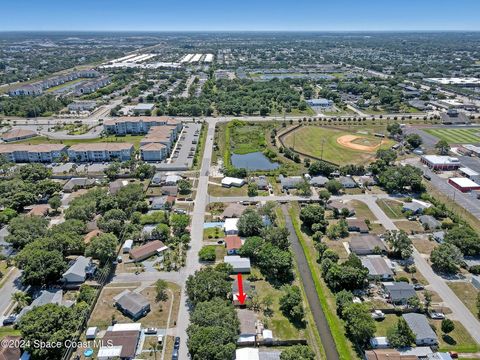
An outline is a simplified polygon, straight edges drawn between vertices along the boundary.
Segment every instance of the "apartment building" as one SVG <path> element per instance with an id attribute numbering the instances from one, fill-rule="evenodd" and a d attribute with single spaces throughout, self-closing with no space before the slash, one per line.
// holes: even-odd
<path id="1" fill-rule="evenodd" d="M 161 143 L 148 143 L 146 144 L 141 146 L 140 149 L 140 155 L 142 160 L 145 161 L 161 161 L 167 158 L 169 153 L 167 146 Z"/>
<path id="2" fill-rule="evenodd" d="M 130 160 L 134 154 L 134 146 L 130 143 L 115 143 L 88 143 L 72 145 L 67 151 L 70 161 L 77 162 L 99 162 L 116 160 L 121 161 Z"/>
<path id="3" fill-rule="evenodd" d="M 65 159 L 67 155 L 67 147 L 62 144 L 41 144 L 37 145 L 19 144 L 11 144 L 9 145 L 0 145 L 0 155 L 3 155 L 8 161 L 16 163 L 35 162 L 49 163 Z"/>
<path id="4" fill-rule="evenodd" d="M 109 119 L 104 122 L 104 129 L 107 133 L 120 135 L 133 134 L 147 134 L 151 127 L 166 126 L 173 126 L 175 133 L 175 138 L 182 127 L 181 121 L 165 116 L 156 117 L 148 116 L 141 116 L 139 117 L 120 117 Z"/>

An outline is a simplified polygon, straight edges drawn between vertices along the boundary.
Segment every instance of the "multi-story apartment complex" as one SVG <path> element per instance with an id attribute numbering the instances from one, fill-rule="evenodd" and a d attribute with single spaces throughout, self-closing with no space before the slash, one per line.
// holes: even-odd
<path id="1" fill-rule="evenodd" d="M 119 135 L 134 134 L 147 134 L 151 127 L 169 125 L 175 127 L 175 138 L 178 132 L 182 129 L 182 125 L 181 121 L 165 116 L 156 117 L 144 116 L 139 117 L 120 117 L 109 119 L 104 122 L 104 129 L 107 133 Z"/>
<path id="2" fill-rule="evenodd" d="M 70 161 L 77 162 L 99 162 L 115 160 L 122 161 L 130 160 L 133 156 L 134 152 L 134 146 L 130 143 L 115 143 L 93 143 L 77 144 L 73 145 L 67 150 Z"/>
<path id="3" fill-rule="evenodd" d="M 59 161 L 67 158 L 66 146 L 62 144 L 41 144 L 37 145 L 19 144 L 11 144 L 9 145 L 0 145 L 0 155 L 4 156 L 8 161 L 17 163 L 30 162 L 45 162 L 43 163 Z"/>

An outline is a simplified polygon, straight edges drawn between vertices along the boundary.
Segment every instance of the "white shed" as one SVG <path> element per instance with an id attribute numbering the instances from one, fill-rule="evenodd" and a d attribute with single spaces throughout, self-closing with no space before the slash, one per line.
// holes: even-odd
<path id="1" fill-rule="evenodd" d="M 122 247 L 122 252 L 124 253 L 128 253 L 132 248 L 133 244 L 133 240 L 129 239 L 130 240 L 126 240 Z"/>
<path id="2" fill-rule="evenodd" d="M 96 338 L 98 331 L 98 327 L 89 327 L 86 331 L 86 339 L 89 340 L 94 340 Z"/>

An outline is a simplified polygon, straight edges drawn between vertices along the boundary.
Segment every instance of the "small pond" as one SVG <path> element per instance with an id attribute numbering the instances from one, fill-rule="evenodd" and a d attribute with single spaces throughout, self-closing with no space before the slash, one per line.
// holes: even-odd
<path id="1" fill-rule="evenodd" d="M 268 158 L 261 152 L 252 152 L 254 153 L 242 154 L 231 154 L 231 162 L 234 167 L 239 168 L 244 168 L 248 170 L 272 170 L 276 169 L 280 166 L 279 163 L 273 162 Z"/>

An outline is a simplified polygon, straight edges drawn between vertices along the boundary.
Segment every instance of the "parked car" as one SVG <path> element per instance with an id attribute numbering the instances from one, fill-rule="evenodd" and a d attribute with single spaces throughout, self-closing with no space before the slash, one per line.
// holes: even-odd
<path id="1" fill-rule="evenodd" d="M 426 174 L 423 174 L 424 179 L 428 180 L 429 182 L 431 180 L 431 176 Z"/>
<path id="2" fill-rule="evenodd" d="M 431 311 L 429 314 L 430 318 L 433 319 L 440 320 L 445 319 L 445 315 L 443 313 L 439 312 Z"/>
<path id="3" fill-rule="evenodd" d="M 417 284 L 414 284 L 414 290 L 423 290 L 424 288 L 425 287 L 421 284 L 419 283 L 415 283 Z"/>
<path id="4" fill-rule="evenodd" d="M 17 315 L 13 314 L 7 317 L 3 320 L 3 325 L 6 326 L 14 324 L 14 323 L 16 319 L 16 316 Z"/>
<path id="5" fill-rule="evenodd" d="M 179 358 L 179 356 L 178 349 L 174 349 L 172 355 L 172 360 L 178 360 Z"/>
<path id="6" fill-rule="evenodd" d="M 157 333 L 157 329 L 155 328 L 148 328 L 145 330 L 145 334 L 155 334 Z"/>
<path id="7" fill-rule="evenodd" d="M 380 310 L 374 310 L 371 314 L 372 318 L 376 320 L 383 320 L 385 317 L 385 313 L 384 313 Z"/>
<path id="8" fill-rule="evenodd" d="M 178 350 L 180 346 L 180 337 L 175 337 L 174 348 L 174 349 Z"/>

